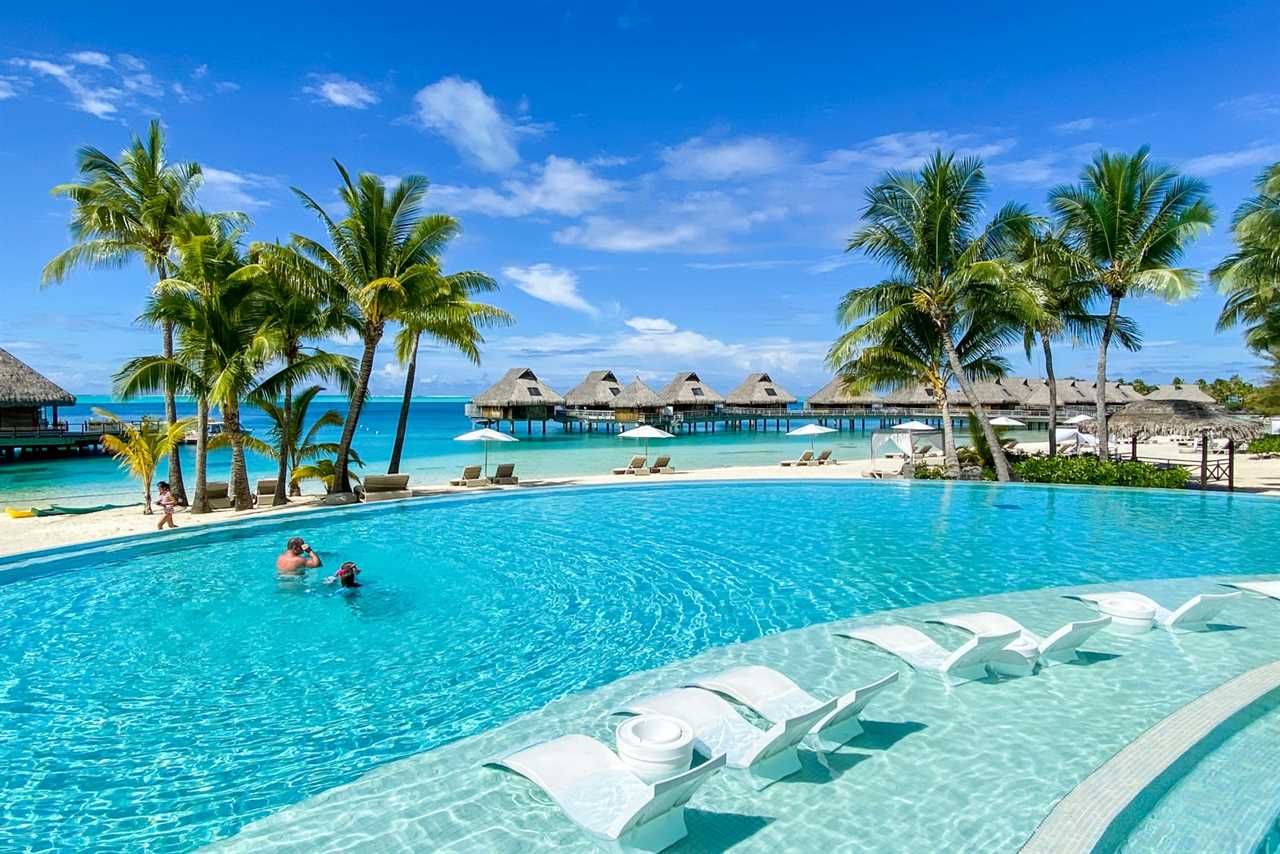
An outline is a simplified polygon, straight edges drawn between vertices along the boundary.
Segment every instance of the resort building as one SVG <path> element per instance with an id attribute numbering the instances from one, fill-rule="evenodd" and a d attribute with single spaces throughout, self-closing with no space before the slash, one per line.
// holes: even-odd
<path id="1" fill-rule="evenodd" d="M 474 398 L 466 408 L 466 414 L 475 421 L 496 424 L 506 420 L 514 433 L 516 421 L 526 421 L 526 432 L 531 432 L 532 421 L 540 421 L 545 434 L 546 421 L 552 418 L 556 407 L 565 404 L 564 398 L 544 383 L 528 368 L 512 368 L 497 383 Z"/>
<path id="2" fill-rule="evenodd" d="M 846 389 L 843 379 L 837 376 L 812 395 L 807 398 L 806 403 L 807 408 L 815 412 L 844 412 L 855 411 L 860 412 L 882 407 L 885 401 L 882 397 L 870 391 L 852 392 Z"/>
<path id="3" fill-rule="evenodd" d="M 748 410 L 773 414 L 784 414 L 789 405 L 796 402 L 797 398 L 775 383 L 767 373 L 752 373 L 738 386 L 729 392 L 725 399 L 725 408 L 732 410 Z"/>
<path id="4" fill-rule="evenodd" d="M 931 408 L 937 406 L 933 388 L 922 383 L 918 383 L 889 391 L 883 399 L 886 406 L 896 408 Z M 950 397 L 953 405 L 957 402 L 957 397 L 954 392 Z"/>
<path id="5" fill-rule="evenodd" d="M 1159 386 L 1153 391 L 1147 395 L 1145 399 L 1158 401 L 1165 400 L 1179 400 L 1212 405 L 1216 405 L 1215 399 L 1206 393 L 1196 384 L 1168 384 Z"/>
<path id="6" fill-rule="evenodd" d="M 566 393 L 564 397 L 564 405 L 567 412 L 579 418 L 612 418 L 616 398 L 622 393 L 622 386 L 613 371 L 602 370 L 589 372 L 585 379 Z"/>
<path id="7" fill-rule="evenodd" d="M 985 380 L 973 382 L 973 388 L 979 403 L 985 408 L 997 411 L 1006 411 L 1016 409 L 1022 402 L 1019 397 L 997 380 Z M 957 403 L 962 406 L 968 406 L 968 400 L 961 389 L 956 389 L 958 398 Z"/>
<path id="8" fill-rule="evenodd" d="M 9 458 L 19 449 L 75 448 L 84 445 L 97 445 L 101 439 L 100 432 L 88 437 L 81 431 L 71 431 L 66 423 L 59 421 L 58 406 L 72 406 L 77 402 L 75 397 L 4 349 L 0 349 L 0 452 Z"/>
<path id="9" fill-rule="evenodd" d="M 714 411 L 724 403 L 724 398 L 702 382 L 695 372 L 682 372 L 677 374 L 673 380 L 659 392 L 660 401 L 675 413 Z"/>
<path id="10" fill-rule="evenodd" d="M 1063 408 L 1075 407 L 1080 408 L 1087 407 L 1095 403 L 1092 397 L 1070 380 L 1055 380 L 1055 387 L 1058 407 Z M 1047 381 L 1040 384 L 1023 403 L 1026 408 L 1047 410 L 1050 404 L 1049 386 Z"/>
<path id="11" fill-rule="evenodd" d="M 647 423 L 660 420 L 665 412 L 665 406 L 657 393 L 637 378 L 623 389 L 614 402 L 614 419 L 620 423 Z"/>

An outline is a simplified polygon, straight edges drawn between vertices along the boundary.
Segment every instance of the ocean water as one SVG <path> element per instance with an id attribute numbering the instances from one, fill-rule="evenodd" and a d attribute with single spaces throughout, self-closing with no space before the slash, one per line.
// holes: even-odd
<path id="1" fill-rule="evenodd" d="M 0 504 L 28 506 L 51 502 L 114 503 L 140 500 L 140 487 L 107 455 L 30 457 L 11 463 L 0 462 Z M 567 432 L 551 421 L 544 436 L 535 422 L 533 435 L 526 435 L 524 423 L 518 424 L 517 443 L 490 446 L 490 462 L 515 462 L 518 476 L 530 478 L 598 474 L 626 464 L 641 443 L 618 438 L 616 434 Z M 425 398 L 412 402 L 401 471 L 410 474 L 415 485 L 439 484 L 457 476 L 465 465 L 482 462 L 483 447 L 451 440 L 472 428 L 461 398 Z M 670 454 L 676 467 L 691 468 L 767 464 L 793 458 L 810 447 L 808 441 L 771 430 L 681 434 L 676 439 L 650 443 L 650 455 Z M 375 398 L 366 404 L 354 444 L 369 473 L 385 473 L 394 438 L 401 399 Z M 75 407 L 60 408 L 59 417 L 75 424 L 91 417 L 93 406 L 103 407 L 126 419 L 138 419 L 145 415 L 163 417 L 163 404 L 158 398 L 126 403 L 83 396 Z M 867 432 L 844 432 L 818 438 L 818 448 L 833 448 L 836 458 L 854 459 L 870 457 L 870 430 L 879 424 L 868 421 Z M 223 449 L 210 453 L 210 480 L 229 479 L 230 451 Z M 277 469 L 271 460 L 249 453 L 249 478 L 274 477 Z M 243 415 L 246 429 L 264 435 L 270 424 L 260 411 L 246 406 Z M 311 406 L 312 419 L 329 408 L 345 414 L 345 398 L 321 396 Z M 184 447 L 184 474 L 190 488 L 194 478 L 194 446 Z M 337 441 L 341 429 L 334 427 L 323 432 L 320 440 Z M 194 415 L 194 406 L 180 403 L 179 416 Z M 164 479 L 167 466 L 162 465 L 156 479 Z M 1043 442 L 1044 434 L 1028 434 Z M 319 490 L 318 481 L 305 488 Z"/>
<path id="2" fill-rule="evenodd" d="M 733 644 L 890 608 L 1048 586 L 1203 574 L 1221 569 L 1223 554 L 1241 571 L 1269 567 L 1280 526 L 1280 504 L 1260 498 L 1171 492 L 964 484 L 795 482 L 644 485 L 516 492 L 371 506 L 228 527 L 190 529 L 58 558 L 0 559 L 0 630 L 9 651 L 0 661 L 0 850 L 188 850 L 391 762 L 484 732 L 552 701 Z M 1156 714 L 1151 685 L 1198 686 L 1202 683 L 1136 665 L 1095 677 L 1092 685 L 1024 680 L 1025 690 L 1050 690 L 1002 718 L 988 704 L 978 717 L 994 726 L 1007 717 L 1028 744 L 1065 727 L 1059 715 L 1063 698 L 1099 699 L 1098 733 L 1115 739 L 1106 715 L 1134 713 L 1137 727 Z M 365 588 L 343 597 L 317 579 L 277 581 L 272 562 L 288 535 L 301 534 L 323 555 L 328 571 L 346 559 L 359 561 Z M 1251 631 L 1178 641 L 1190 648 L 1280 654 L 1278 637 Z M 938 774 L 969 787 L 964 769 L 1005 740 L 998 734 L 935 755 Z M 1089 612 L 1055 596 L 1050 611 L 1011 610 L 1040 633 Z M 979 687 L 908 711 L 941 732 L 949 708 L 992 696 Z M 386 847 L 465 850 L 465 820 L 444 836 Z M 1060 743 L 1016 758 L 1053 783 Z M 536 846 L 555 849 L 563 823 L 552 809 L 535 829 L 553 833 Z M 466 785 L 477 800 L 496 789 L 494 778 L 472 775 Z M 869 679 L 887 665 L 882 658 L 843 677 Z M 366 818 L 388 817 L 399 800 L 383 798 Z M 486 807 L 479 813 L 512 830 L 525 827 Z M 812 654 L 803 674 L 835 673 Z M 860 794 L 844 811 L 856 822 L 865 814 Z M 1000 819 L 985 831 L 1005 839 L 1013 830 Z M 1017 768 L 1017 795 L 1027 793 L 1027 768 Z M 1207 660 L 1199 671 L 1209 680 L 1223 672 Z M 432 796 L 438 803 L 451 788 L 440 782 Z M 556 722 L 562 732 L 588 723 Z"/>

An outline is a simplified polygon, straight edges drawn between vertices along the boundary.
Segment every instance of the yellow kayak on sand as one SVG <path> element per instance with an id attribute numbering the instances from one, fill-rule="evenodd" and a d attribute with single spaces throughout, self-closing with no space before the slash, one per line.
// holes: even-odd
<path id="1" fill-rule="evenodd" d="M 35 509 L 20 509 L 6 506 L 5 511 L 8 516 L 15 519 L 22 518 L 32 518 L 37 516 Z"/>

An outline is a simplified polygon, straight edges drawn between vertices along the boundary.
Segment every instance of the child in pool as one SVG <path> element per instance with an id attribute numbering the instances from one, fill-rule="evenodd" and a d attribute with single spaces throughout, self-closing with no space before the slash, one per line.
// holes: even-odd
<path id="1" fill-rule="evenodd" d="M 347 561 L 342 564 L 337 572 L 332 576 L 324 580 L 326 584 L 338 583 L 341 588 L 357 588 L 363 586 L 357 581 L 356 577 L 361 571 L 354 561 Z"/>

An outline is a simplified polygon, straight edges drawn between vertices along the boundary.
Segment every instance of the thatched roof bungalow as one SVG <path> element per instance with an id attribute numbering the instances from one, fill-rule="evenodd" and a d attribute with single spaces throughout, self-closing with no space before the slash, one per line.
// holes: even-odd
<path id="1" fill-rule="evenodd" d="M 984 407 L 995 410 L 1010 410 L 1016 408 L 1021 402 L 1018 396 L 997 381 L 989 380 L 980 380 L 972 383 L 974 391 L 979 403 Z M 962 389 L 957 389 L 956 402 L 963 406 L 968 406 L 968 400 Z"/>
<path id="2" fill-rule="evenodd" d="M 622 391 L 622 385 L 612 371 L 603 370 L 589 372 L 584 380 L 566 393 L 564 399 L 566 408 L 580 410 L 608 411 L 613 409 L 615 401 Z"/>
<path id="3" fill-rule="evenodd" d="M 1021 406 L 1039 389 L 1046 386 L 1046 381 L 1041 378 L 1019 377 L 1002 377 L 994 381 L 1015 397 Z"/>
<path id="4" fill-rule="evenodd" d="M 637 378 L 623 389 L 614 401 L 615 420 L 621 423 L 645 423 L 662 413 L 665 406 L 658 394 Z"/>
<path id="5" fill-rule="evenodd" d="M 1057 397 L 1057 403 L 1059 407 L 1084 407 L 1090 405 L 1094 399 L 1084 391 L 1074 382 L 1070 380 L 1055 380 L 1055 386 Z M 1048 382 L 1043 382 L 1041 386 L 1035 389 L 1027 399 L 1022 402 L 1025 407 L 1036 409 L 1047 409 L 1050 403 Z"/>
<path id="6" fill-rule="evenodd" d="M 807 407 L 814 410 L 847 410 L 868 409 L 884 405 L 884 399 L 870 391 L 852 392 L 848 391 L 842 378 L 838 376 L 830 381 L 806 400 Z"/>
<path id="7" fill-rule="evenodd" d="M 26 431 L 42 429 L 42 410 L 46 407 L 53 407 L 52 421 L 57 422 L 57 407 L 75 405 L 76 398 L 4 349 L 0 349 L 0 431 Z"/>
<path id="8" fill-rule="evenodd" d="M 671 407 L 675 412 L 684 411 L 713 409 L 724 402 L 724 398 L 702 382 L 695 372 L 681 372 L 676 375 L 671 382 L 658 393 L 663 405 Z"/>
<path id="9" fill-rule="evenodd" d="M 1186 401 L 1208 405 L 1216 405 L 1216 401 L 1196 384 L 1168 384 L 1159 386 L 1146 396 L 1146 400 L 1159 401 Z"/>
<path id="10" fill-rule="evenodd" d="M 507 371 L 501 379 L 490 388 L 473 398 L 471 409 L 472 416 L 485 420 L 496 421 L 545 421 L 552 417 L 554 407 L 565 402 L 561 396 L 544 383 L 528 368 L 514 368 Z"/>
<path id="11" fill-rule="evenodd" d="M 740 409 L 785 411 L 789 405 L 796 402 L 796 398 L 780 386 L 775 383 L 767 373 L 752 373 L 738 386 L 728 393 L 725 398 L 726 406 Z"/>
<path id="12" fill-rule="evenodd" d="M 923 383 L 918 383 L 893 390 L 883 397 L 885 404 L 892 407 L 932 407 L 936 405 L 933 388 Z M 955 395 L 953 392 L 951 399 L 954 404 Z"/>

